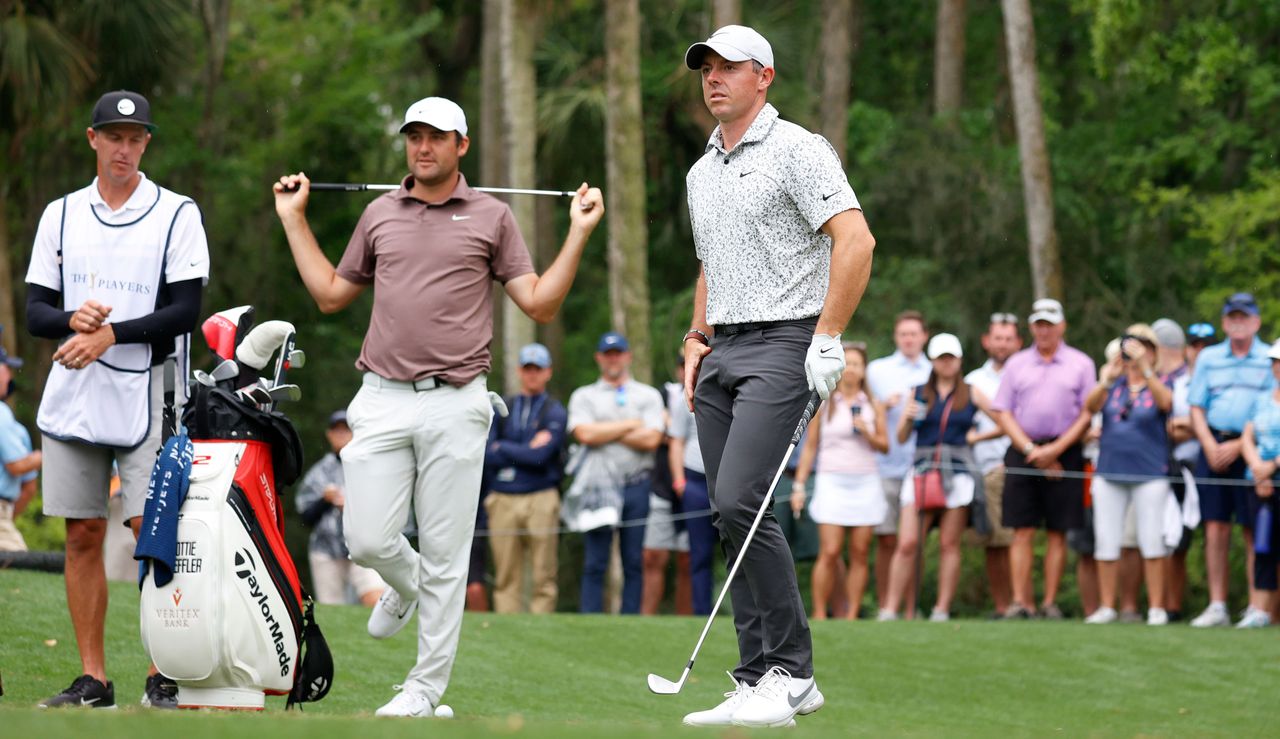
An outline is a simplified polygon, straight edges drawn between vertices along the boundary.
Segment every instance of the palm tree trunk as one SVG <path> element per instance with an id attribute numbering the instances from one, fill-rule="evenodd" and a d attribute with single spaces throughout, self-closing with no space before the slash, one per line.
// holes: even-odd
<path id="1" fill-rule="evenodd" d="M 713 31 L 727 25 L 742 23 L 742 0 L 712 0 L 712 21 Z"/>
<path id="2" fill-rule="evenodd" d="M 1035 38 L 1029 0 L 1002 0 L 1002 5 L 1009 58 L 1009 66 L 1021 165 L 1028 234 L 1033 293 L 1035 297 L 1063 298 L 1062 276 L 1058 240 L 1054 223 L 1051 172 L 1047 151 L 1035 59 Z"/>
<path id="3" fill-rule="evenodd" d="M 609 204 L 607 212 L 611 325 L 628 337 L 633 355 L 632 374 L 642 382 L 650 383 L 652 358 L 650 342 L 650 310 L 647 269 L 648 239 L 646 216 L 647 210 L 640 83 L 640 21 L 638 0 L 607 0 L 605 9 L 606 23 L 606 175 Z"/>
<path id="4" fill-rule="evenodd" d="M 842 163 L 846 161 L 848 120 L 853 46 L 852 28 L 853 24 L 853 0 L 823 0 L 823 33 L 821 38 L 822 80 L 822 105 L 819 115 L 820 132 L 834 147 Z"/>
<path id="5" fill-rule="evenodd" d="M 537 6 L 534 0 L 501 0 L 502 11 L 501 38 L 501 65 L 506 176 L 505 187 L 533 187 L 535 183 L 536 136 L 536 80 L 533 55 L 539 20 Z M 517 366 L 519 347 L 534 341 L 534 322 L 507 297 L 503 302 L 503 361 L 506 393 L 515 393 L 519 387 Z M 532 198 L 526 196 L 513 199 L 512 210 L 532 254 L 537 254 L 536 210 Z"/>
<path id="6" fill-rule="evenodd" d="M 950 117 L 959 110 L 962 104 L 963 88 L 966 20 L 965 10 L 966 0 L 938 0 L 935 45 L 934 88 L 935 113 L 940 116 Z"/>

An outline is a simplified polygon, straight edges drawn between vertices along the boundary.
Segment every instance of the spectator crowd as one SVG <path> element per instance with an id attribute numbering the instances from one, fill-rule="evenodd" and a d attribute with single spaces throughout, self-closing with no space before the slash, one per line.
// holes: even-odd
<path id="1" fill-rule="evenodd" d="M 1131 325 L 1105 349 L 1102 367 L 1068 341 L 1065 311 L 1056 299 L 1035 300 L 1025 325 L 1015 313 L 994 312 L 980 343 L 986 357 L 970 371 L 959 336 L 930 332 L 923 314 L 906 310 L 895 318 L 892 355 L 871 360 L 863 342 L 845 341 L 845 372 L 788 463 L 773 506 L 800 558 L 813 557 L 810 618 L 916 619 L 927 536 L 938 530 L 937 582 L 927 619 L 949 621 L 960 578 L 962 546 L 980 547 L 992 619 L 1064 618 L 1058 599 L 1070 551 L 1074 552 L 1080 603 L 1085 623 L 1142 622 L 1156 626 L 1187 619 L 1192 626 L 1267 627 L 1277 615 L 1278 546 L 1273 521 L 1280 438 L 1280 346 L 1262 342 L 1257 301 L 1240 292 L 1223 303 L 1219 330 L 1207 322 L 1184 327 L 1167 318 Z M 705 616 L 712 608 L 717 528 L 694 421 L 678 380 L 655 389 L 632 378 L 629 341 L 612 331 L 599 338 L 594 357 L 600 376 L 562 402 L 547 391 L 553 372 L 551 352 L 539 343 L 520 350 L 519 392 L 505 399 L 511 413 L 492 422 L 484 464 L 482 502 L 470 583 L 482 583 L 491 557 L 492 608 L 500 612 L 550 613 L 557 605 L 559 536 L 581 532 L 584 544 L 579 611 L 657 614 L 674 565 L 674 611 Z M 342 537 L 343 481 L 338 457 L 350 436 L 344 410 L 329 416 L 326 433 L 331 449 L 304 478 L 295 501 L 303 522 L 313 528 L 309 556 L 316 593 L 322 602 L 375 602 L 385 586 L 375 573 L 349 562 Z M 0 515 L 0 547 L 23 547 L 11 520 L 33 493 L 33 451 L 20 426 L 7 413 Z M 1193 618 L 1185 603 L 1187 550 L 1202 530 L 1209 600 Z M 1247 561 L 1248 607 L 1234 618 L 1227 608 L 1231 546 L 1238 527 Z M 1041 592 L 1033 592 L 1037 536 L 1044 531 Z M 0 355 L 0 375 L 21 365 L 18 359 Z M 804 553 L 804 530 L 816 527 L 816 546 Z M 9 378 L 0 377 L 0 393 L 9 394 Z M 679 357 L 671 377 L 683 377 Z M 1138 610 L 1144 585 L 1147 611 Z"/>

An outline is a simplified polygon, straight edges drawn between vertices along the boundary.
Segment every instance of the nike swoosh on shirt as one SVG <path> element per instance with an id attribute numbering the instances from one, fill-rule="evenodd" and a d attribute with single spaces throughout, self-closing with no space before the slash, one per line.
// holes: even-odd
<path id="1" fill-rule="evenodd" d="M 455 214 L 451 216 L 453 221 L 459 221 L 466 220 L 471 218 L 471 216 L 462 216 Z"/>
<path id="2" fill-rule="evenodd" d="M 794 696 L 788 693 L 788 702 L 792 708 L 796 708 L 800 706 L 813 689 L 813 684 L 810 684 L 808 688 L 804 692 L 797 696 Z"/>
<path id="3" fill-rule="evenodd" d="M 824 202 L 838 193 L 840 191 L 837 191 L 827 195 L 823 195 L 822 199 Z"/>
<path id="4" fill-rule="evenodd" d="M 756 170 L 751 170 L 749 171 L 740 173 L 739 176 L 741 178 L 753 173 Z"/>

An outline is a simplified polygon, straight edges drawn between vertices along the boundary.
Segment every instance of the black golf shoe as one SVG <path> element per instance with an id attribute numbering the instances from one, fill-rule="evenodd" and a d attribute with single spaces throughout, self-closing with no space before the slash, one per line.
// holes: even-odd
<path id="1" fill-rule="evenodd" d="M 161 709 L 174 709 L 178 707 L 177 697 L 178 687 L 175 681 L 158 673 L 147 677 L 143 697 L 141 701 L 141 705 Z"/>
<path id="2" fill-rule="evenodd" d="M 69 687 L 58 694 L 37 704 L 39 708 L 86 707 L 116 709 L 113 685 L 111 681 L 103 683 L 89 675 L 85 674 L 77 677 Z"/>

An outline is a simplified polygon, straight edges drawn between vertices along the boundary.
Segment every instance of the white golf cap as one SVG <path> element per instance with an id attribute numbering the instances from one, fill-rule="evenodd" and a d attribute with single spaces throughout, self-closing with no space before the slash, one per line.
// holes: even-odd
<path id="1" fill-rule="evenodd" d="M 737 62 L 753 60 L 766 67 L 774 68 L 774 59 L 772 50 L 768 41 L 754 29 L 739 25 L 727 25 L 717 30 L 706 41 L 693 44 L 686 50 L 685 61 L 687 68 L 694 70 L 700 69 L 706 52 L 712 50 L 727 60 Z"/>
<path id="2" fill-rule="evenodd" d="M 452 101 L 441 97 L 428 97 L 414 103 L 406 110 L 404 122 L 400 130 L 401 134 L 413 123 L 422 123 L 443 131 L 455 131 L 463 136 L 467 136 L 467 125 L 465 115 L 461 107 Z"/>
<path id="3" fill-rule="evenodd" d="M 1029 323 L 1034 323 L 1040 321 L 1056 324 L 1062 323 L 1065 319 L 1064 313 L 1061 303 L 1057 300 L 1045 298 L 1037 300 L 1033 303 L 1032 312 L 1028 320 Z"/>
<path id="4" fill-rule="evenodd" d="M 927 352 L 929 359 L 936 359 L 945 355 L 950 355 L 959 358 L 963 358 L 963 352 L 961 344 L 959 340 L 955 335 L 948 333 L 940 333 L 933 336 L 928 343 Z"/>

